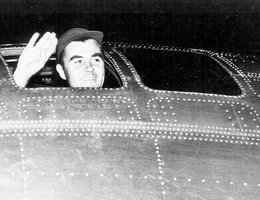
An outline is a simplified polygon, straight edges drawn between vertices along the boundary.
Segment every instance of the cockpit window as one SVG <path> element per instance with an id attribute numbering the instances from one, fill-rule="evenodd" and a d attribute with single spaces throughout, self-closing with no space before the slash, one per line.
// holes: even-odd
<path id="1" fill-rule="evenodd" d="M 228 95 L 237 95 L 241 94 L 241 91 L 237 84 L 226 70 L 217 62 L 208 56 L 201 54 L 189 52 L 171 51 L 166 51 L 142 49 L 126 49 L 120 49 L 132 64 L 141 78 L 143 83 L 148 87 L 153 89 L 162 90 L 178 91 L 191 92 L 208 93 Z"/>
<path id="2" fill-rule="evenodd" d="M 55 69 L 56 63 L 56 59 L 55 57 L 51 57 L 42 70 L 32 77 L 27 85 L 28 88 L 47 87 L 69 87 L 68 83 L 61 78 Z M 121 79 L 117 71 L 109 61 L 105 59 L 105 78 L 104 83 L 102 87 L 105 88 L 118 88 L 122 86 L 123 84 Z M 17 65 L 19 55 L 5 55 L 4 58 L 8 65 L 8 66 L 13 74 L 15 70 Z"/>

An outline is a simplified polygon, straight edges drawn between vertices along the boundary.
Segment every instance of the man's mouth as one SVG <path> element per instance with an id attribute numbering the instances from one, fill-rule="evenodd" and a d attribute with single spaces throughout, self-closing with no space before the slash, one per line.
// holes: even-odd
<path id="1" fill-rule="evenodd" d="M 83 81 L 95 81 L 97 76 L 96 75 L 88 74 L 83 74 L 80 79 Z"/>

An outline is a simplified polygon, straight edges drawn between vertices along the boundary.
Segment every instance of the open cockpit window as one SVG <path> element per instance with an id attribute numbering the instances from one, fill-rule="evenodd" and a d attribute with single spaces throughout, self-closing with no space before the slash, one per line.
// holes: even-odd
<path id="1" fill-rule="evenodd" d="M 208 56 L 203 54 L 181 51 L 173 51 L 130 48 L 123 48 L 125 49 L 120 49 L 132 64 L 141 78 L 143 83 L 148 87 L 153 89 L 164 90 L 190 92 L 209 93 L 227 95 L 240 95 L 241 91 L 237 84 L 228 72 L 216 61 Z"/>
<path id="2" fill-rule="evenodd" d="M 69 87 L 68 83 L 61 78 L 60 77 L 55 68 L 56 64 L 56 59 L 53 55 L 45 65 L 45 67 L 39 72 L 32 77 L 27 85 L 28 88 L 47 87 Z M 122 86 L 123 85 L 120 76 L 117 71 L 109 61 L 105 58 L 105 79 L 102 88 L 118 88 Z M 17 51 L 9 53 L 3 54 L 2 54 L 11 72 L 14 73 L 15 70 L 18 62 L 19 56 L 21 52 Z"/>

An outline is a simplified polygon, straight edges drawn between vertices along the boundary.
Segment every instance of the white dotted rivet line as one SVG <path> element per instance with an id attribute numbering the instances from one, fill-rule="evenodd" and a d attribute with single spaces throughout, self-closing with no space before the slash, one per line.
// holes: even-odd
<path id="1" fill-rule="evenodd" d="M 26 172 L 25 162 L 24 158 L 25 160 L 24 150 L 23 139 L 21 135 L 19 133 L 18 136 L 20 149 L 20 153 L 22 166 L 23 178 L 23 184 L 24 194 L 26 197 L 27 193 L 27 176 L 29 175 L 29 171 L 27 174 Z M 26 200 L 25 198 L 23 199 Z"/>
<path id="2" fill-rule="evenodd" d="M 74 178 L 81 177 L 82 177 L 82 174 L 80 173 L 70 172 L 66 173 L 62 172 L 58 171 L 60 172 L 56 172 L 50 173 L 40 172 L 40 174 L 38 175 L 42 176 L 53 177 L 53 176 L 57 177 L 66 176 L 71 178 L 76 177 Z M 103 173 L 97 174 L 93 174 L 85 172 L 84 174 L 83 172 L 83 176 L 87 177 L 94 176 L 97 178 L 112 178 L 112 177 L 116 179 L 120 177 L 120 175 L 116 173 L 114 174 L 108 175 Z M 136 178 L 141 180 L 142 179 L 148 179 L 149 177 L 155 179 L 157 179 L 156 178 L 150 175 L 145 175 L 143 176 L 136 176 Z M 126 176 L 130 179 L 132 179 L 135 177 L 131 174 L 130 174 Z M 10 174 L 13 176 L 18 175 L 13 172 Z M 25 173 L 28 177 L 29 173 L 30 172 L 26 172 L 28 173 Z M 163 180 L 161 177 L 160 180 Z M 23 179 L 26 180 L 28 179 Z"/>
<path id="3" fill-rule="evenodd" d="M 0 115 L 0 120 L 3 119 L 9 119 L 8 112 L 8 110 L 5 104 L 6 103 L 1 102 L 0 105 L 0 111 L 1 117 Z"/>
<path id="4" fill-rule="evenodd" d="M 218 57 L 225 62 L 232 68 L 238 72 L 243 79 L 244 81 L 252 92 L 255 94 L 253 95 L 257 95 L 257 93 L 254 89 L 251 84 L 251 80 L 247 78 L 247 77 L 241 69 L 237 66 L 230 60 L 229 60 L 223 56 L 221 55 L 218 56 Z M 238 81 L 236 77 L 233 77 L 236 81 L 242 90 L 244 94 L 241 96 L 245 96 L 246 92 L 246 90 L 239 81 Z"/>
<path id="5" fill-rule="evenodd" d="M 132 73 L 132 74 L 134 77 L 139 86 L 143 88 L 147 86 L 144 86 L 139 78 L 135 69 L 131 63 L 127 61 L 126 57 L 118 51 L 116 50 L 113 51 L 116 53 L 117 53 L 128 67 Z"/>
<path id="6" fill-rule="evenodd" d="M 8 77 L 12 85 L 17 86 L 15 82 L 13 76 L 13 72 L 12 74 L 10 67 L 9 69 L 8 65 L 2 56 L 0 57 L 2 61 L 3 62 L 8 75 Z"/>
<path id="7" fill-rule="evenodd" d="M 160 153 L 160 148 L 158 144 L 158 139 L 155 139 L 154 142 L 154 144 L 156 151 L 158 165 L 159 175 L 160 185 L 163 186 L 165 185 L 165 180 L 164 182 L 162 175 L 163 177 L 163 171 L 164 161 L 163 161 L 161 156 Z M 161 192 L 164 194 L 165 194 L 165 191 Z"/>
<path id="8" fill-rule="evenodd" d="M 250 185 L 246 182 L 241 183 L 240 184 L 238 183 L 236 184 L 237 186 L 238 184 L 241 186 L 244 185 L 242 186 L 246 187 Z M 231 185 L 235 185 L 234 181 L 231 181 L 227 184 Z M 201 179 L 200 182 L 205 183 L 207 182 L 206 179 Z M 224 183 L 218 180 L 215 181 L 216 184 L 219 184 Z M 192 182 L 192 179 L 190 178 L 185 179 L 188 181 L 186 182 Z M 173 177 L 172 179 L 173 181 L 177 181 L 179 180 L 175 177 Z M 256 187 L 260 187 L 260 184 L 257 184 Z M 253 186 L 252 184 L 251 186 Z"/>
<path id="9" fill-rule="evenodd" d="M 240 141 L 245 139 L 245 137 L 238 134 L 234 136 L 235 135 L 215 135 L 204 133 L 194 133 L 190 130 L 184 130 L 190 132 L 179 132 L 181 129 L 177 132 L 169 131 L 171 132 L 165 131 L 160 131 L 156 132 L 148 130 L 136 130 L 141 127 L 135 127 L 135 130 L 133 130 L 129 131 L 129 127 L 111 126 L 109 128 L 105 127 L 97 128 L 84 128 L 80 127 L 70 128 L 54 128 L 55 126 L 51 128 L 47 127 L 32 128 L 28 129 L 19 129 L 3 131 L 3 134 L 0 134 L 0 138 L 7 137 L 16 137 L 18 132 L 25 132 L 21 135 L 29 137 L 42 136 L 79 136 L 100 135 L 108 137 L 114 136 L 115 137 L 127 137 L 148 138 L 167 139 L 172 140 L 170 139 L 177 140 L 175 139 L 182 140 L 191 140 L 198 141 L 215 142 L 237 144 L 258 145 L 259 138 L 255 139 L 251 138 L 252 141 L 248 141 L 249 139 L 248 137 L 246 141 Z M 75 123 L 73 120 L 67 123 Z M 31 127 L 26 125 L 26 128 Z M 106 131 L 106 133 L 100 133 Z M 251 142 L 256 140 L 257 142 Z M 97 133 L 97 134 L 92 133 L 94 132 Z M 148 131 L 148 134 L 145 133 Z M 120 129 L 125 128 L 127 129 Z M 115 129 L 109 129 L 114 128 Z"/>
<path id="10" fill-rule="evenodd" d="M 128 84 L 126 80 L 126 78 L 118 64 L 113 57 L 112 57 L 107 53 L 106 52 L 104 53 L 105 55 L 109 60 L 109 61 L 113 63 L 113 65 L 122 79 L 123 81 L 123 87 L 121 89 L 125 88 L 129 85 Z M 117 88 L 115 89 L 119 89 L 121 88 Z"/>
<path id="11" fill-rule="evenodd" d="M 59 132 L 63 131 L 67 132 L 69 131 L 72 133 L 66 133 L 65 135 L 69 134 L 73 135 L 78 134 L 83 134 L 82 132 L 95 130 L 99 132 L 106 131 L 114 132 L 117 134 L 114 136 L 122 136 L 124 131 L 129 132 L 129 129 L 141 129 L 144 131 L 142 133 L 137 130 L 138 135 L 142 137 L 154 137 L 166 139 L 183 139 L 200 140 L 230 143 L 234 143 L 239 144 L 242 142 L 246 144 L 258 145 L 259 139 L 259 134 L 255 134 L 253 130 L 243 130 L 247 133 L 232 133 L 220 131 L 212 129 L 213 127 L 208 127 L 212 130 L 205 131 L 204 128 L 201 130 L 196 127 L 186 125 L 187 128 L 181 127 L 181 126 L 169 128 L 169 130 L 174 130 L 179 132 L 170 131 L 166 131 L 168 130 L 162 132 L 160 127 L 166 126 L 168 124 L 160 123 L 145 123 L 135 122 L 133 123 L 129 122 L 129 125 L 123 125 L 126 124 L 122 122 L 110 121 L 105 121 L 77 120 L 59 120 L 35 121 L 31 120 L 29 121 L 8 121 L 0 128 L 8 130 L 2 130 L 3 134 L 0 134 L 0 137 L 9 137 L 15 135 L 14 133 L 21 132 L 23 131 L 29 134 L 24 134 L 24 136 L 33 136 L 37 133 L 42 132 L 47 132 L 43 135 L 55 135 L 60 134 Z M 158 129 L 159 135 L 156 134 L 152 135 L 150 134 L 149 129 Z M 22 129 L 9 129 L 9 127 L 18 127 Z M 56 127 L 55 124 L 59 124 L 60 127 Z M 146 131 L 148 131 L 149 135 L 145 135 Z M 71 127 L 66 128 L 67 125 L 74 127 Z M 240 140 L 246 140 L 247 141 L 237 141 Z M 29 133 L 34 131 L 34 134 Z M 196 133 L 197 131 L 202 133 Z M 250 138 L 252 137 L 258 137 L 256 138 Z M 222 135 L 215 135 L 220 134 Z M 251 141 L 250 143 L 249 138 Z"/>

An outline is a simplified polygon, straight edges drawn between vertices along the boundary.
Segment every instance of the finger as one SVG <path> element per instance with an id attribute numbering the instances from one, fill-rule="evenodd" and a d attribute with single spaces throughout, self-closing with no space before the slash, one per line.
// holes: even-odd
<path id="1" fill-rule="evenodd" d="M 48 51 L 47 54 L 51 56 L 54 52 L 55 54 L 57 43 L 58 43 L 58 39 L 56 37 L 54 38 L 53 39 L 48 49 L 46 50 Z"/>
<path id="2" fill-rule="evenodd" d="M 38 42 L 35 46 L 38 48 L 42 48 L 43 46 L 50 36 L 50 32 L 46 32 Z"/>
<path id="3" fill-rule="evenodd" d="M 45 65 L 45 64 L 53 53 L 55 52 L 56 48 L 56 47 L 58 40 L 56 37 L 53 37 L 52 41 L 47 50 L 47 48 L 41 48 L 41 55 L 39 59 L 40 65 Z"/>
<path id="4" fill-rule="evenodd" d="M 53 42 L 56 37 L 56 34 L 55 33 L 51 33 L 49 37 L 45 42 L 43 45 L 43 48 L 46 48 L 47 50 L 51 47 Z"/>
<path id="5" fill-rule="evenodd" d="M 55 37 L 54 37 L 47 48 L 47 55 L 51 55 L 55 52 L 58 41 L 59 40 Z"/>
<path id="6" fill-rule="evenodd" d="M 38 62 L 38 67 L 40 67 L 40 69 L 39 70 L 44 67 L 45 64 L 48 58 L 47 59 L 46 50 L 45 48 L 42 48 L 40 54 L 40 56 L 37 62 Z"/>
<path id="7" fill-rule="evenodd" d="M 31 37 L 29 42 L 28 43 L 26 47 L 33 47 L 36 41 L 39 36 L 39 33 L 37 32 L 35 33 L 34 33 L 32 37 Z"/>

